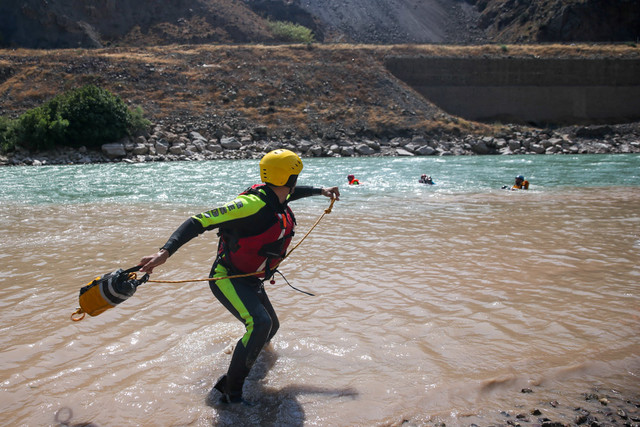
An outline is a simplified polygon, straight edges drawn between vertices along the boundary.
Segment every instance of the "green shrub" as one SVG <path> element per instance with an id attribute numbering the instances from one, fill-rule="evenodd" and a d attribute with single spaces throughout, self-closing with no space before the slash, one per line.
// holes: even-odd
<path id="1" fill-rule="evenodd" d="M 15 134 L 14 130 L 15 126 L 15 121 L 12 120 L 3 116 L 0 116 L 0 152 L 7 152 L 12 151 L 15 147 Z"/>
<path id="2" fill-rule="evenodd" d="M 268 21 L 269 28 L 274 36 L 278 39 L 285 42 L 300 43 L 310 43 L 314 42 L 314 35 L 310 29 L 301 25 L 282 21 Z"/>
<path id="3" fill-rule="evenodd" d="M 70 122 L 66 133 L 68 146 L 98 146 L 108 142 L 113 142 L 122 138 L 127 134 L 127 127 L 130 113 L 125 103 L 118 97 L 105 90 L 92 85 L 89 85 L 63 95 L 63 106 L 62 117 Z"/>
<path id="4" fill-rule="evenodd" d="M 139 105 L 132 110 L 129 110 L 130 114 L 129 117 L 127 130 L 130 135 L 147 129 L 150 127 L 151 123 L 149 120 L 144 118 L 144 114 L 143 110 Z"/>
<path id="5" fill-rule="evenodd" d="M 19 117 L 15 128 L 16 142 L 26 149 L 33 150 L 51 149 L 57 145 L 63 145 L 65 140 L 65 131 L 69 124 L 68 120 L 62 118 L 58 109 L 59 104 L 57 98 L 44 105 L 28 111 Z"/>
<path id="6" fill-rule="evenodd" d="M 15 129 L 17 143 L 27 149 L 32 150 L 45 150 L 61 145 L 75 147 L 98 147 L 105 143 L 116 141 L 127 135 L 149 126 L 150 122 L 142 117 L 142 111 L 139 107 L 132 112 L 121 99 L 104 89 L 92 85 L 88 85 L 57 96 L 43 105 L 27 112 L 18 118 L 18 122 Z"/>

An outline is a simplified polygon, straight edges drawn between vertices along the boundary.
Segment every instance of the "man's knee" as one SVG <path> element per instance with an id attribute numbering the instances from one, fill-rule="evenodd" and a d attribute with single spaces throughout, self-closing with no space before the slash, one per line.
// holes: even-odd
<path id="1" fill-rule="evenodd" d="M 271 318 L 265 311 L 253 316 L 254 325 L 253 326 L 253 333 L 256 337 L 256 338 L 260 337 L 261 339 L 266 340 L 272 330 L 273 322 Z"/>

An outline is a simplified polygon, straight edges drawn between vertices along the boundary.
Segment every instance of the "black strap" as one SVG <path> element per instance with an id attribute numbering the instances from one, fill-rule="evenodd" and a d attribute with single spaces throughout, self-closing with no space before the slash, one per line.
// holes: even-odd
<path id="1" fill-rule="evenodd" d="M 129 274 L 127 273 L 135 272 L 139 271 L 142 267 L 142 265 L 138 265 L 133 267 L 132 267 L 123 271 L 123 273 Z"/>
<path id="2" fill-rule="evenodd" d="M 135 286 L 137 287 L 143 284 L 148 281 L 149 277 L 150 277 L 148 273 L 145 273 L 140 279 L 136 279 L 134 282 Z M 139 271 L 142 267 L 142 265 L 138 265 L 123 271 L 123 275 L 124 274 L 128 275 L 130 273 Z"/>
<path id="3" fill-rule="evenodd" d="M 307 295 L 310 296 L 315 296 L 315 294 L 301 290 L 297 288 L 290 284 L 286 278 L 280 271 L 276 269 L 274 272 L 280 274 L 280 275 L 291 288 L 297 291 Z"/>

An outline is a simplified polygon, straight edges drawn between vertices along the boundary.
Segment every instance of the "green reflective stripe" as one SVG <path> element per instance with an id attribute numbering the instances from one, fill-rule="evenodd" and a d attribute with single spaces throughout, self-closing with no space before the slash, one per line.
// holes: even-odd
<path id="1" fill-rule="evenodd" d="M 250 216 L 258 212 L 266 204 L 256 195 L 246 194 L 248 195 L 240 195 L 233 201 L 222 206 L 193 216 L 193 218 L 200 222 L 204 228 L 218 225 L 225 222 Z"/>
<path id="2" fill-rule="evenodd" d="M 246 347 L 253 331 L 254 322 L 252 317 L 240 298 L 237 293 L 230 279 L 222 279 L 215 281 L 216 285 L 227 299 L 238 312 L 245 323 L 246 331 L 242 338 L 242 344 Z M 225 277 L 229 275 L 225 267 L 219 264 L 217 264 L 214 277 Z"/>

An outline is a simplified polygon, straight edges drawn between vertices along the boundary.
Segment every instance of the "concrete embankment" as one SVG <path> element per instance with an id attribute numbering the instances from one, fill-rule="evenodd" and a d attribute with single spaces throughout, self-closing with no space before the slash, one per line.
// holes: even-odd
<path id="1" fill-rule="evenodd" d="M 403 57 L 387 57 L 386 66 L 394 75 L 408 84 L 429 100 L 449 113 L 471 120 L 514 122 L 536 124 L 620 123 L 640 120 L 640 59 L 616 58 L 587 59 L 583 58 L 545 58 L 529 57 L 525 58 L 509 57 L 494 58 L 478 57 L 467 58 L 453 57 Z"/>

